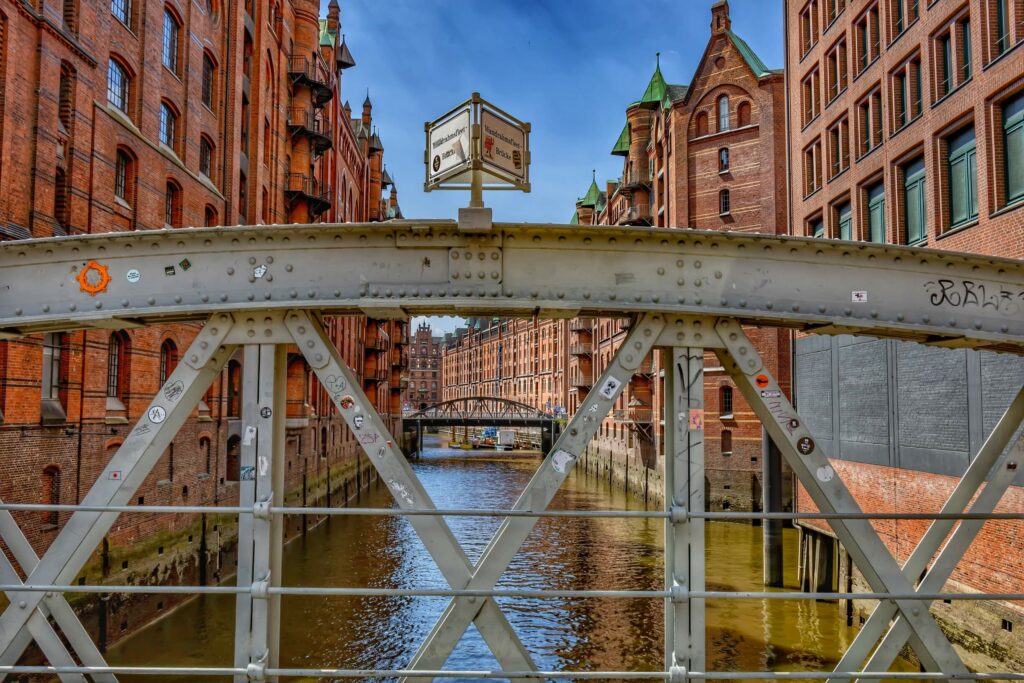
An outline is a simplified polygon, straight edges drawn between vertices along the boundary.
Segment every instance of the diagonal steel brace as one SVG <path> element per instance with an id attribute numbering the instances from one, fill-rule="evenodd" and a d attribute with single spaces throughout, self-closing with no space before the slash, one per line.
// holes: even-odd
<path id="1" fill-rule="evenodd" d="M 285 317 L 285 323 L 303 354 L 366 454 L 400 507 L 404 509 L 436 509 L 427 492 L 413 472 L 399 446 L 360 387 L 358 377 L 347 367 L 323 330 L 320 322 L 304 311 L 291 311 Z M 451 587 L 458 588 L 466 584 L 471 577 L 472 563 L 442 517 L 413 515 L 407 518 Z M 480 614 L 476 620 L 477 628 L 501 665 L 509 671 L 536 671 L 536 665 L 493 598 L 486 598 L 478 603 Z"/>
<path id="2" fill-rule="evenodd" d="M 1024 386 L 1005 411 L 941 509 L 941 513 L 958 513 L 964 510 L 1001 456 L 1024 418 Z M 982 527 L 983 521 L 965 520 L 958 526 L 925 578 L 918 587 L 918 591 L 931 592 L 940 590 L 962 556 Z M 850 671 L 861 665 L 898 611 L 890 602 L 880 601 L 836 666 L 835 671 Z M 925 569 L 955 524 L 955 520 L 934 520 L 903 567 L 904 576 L 915 580 Z M 1004 467 L 993 473 L 982 493 L 970 508 L 970 512 L 992 512 L 1013 480 L 1013 471 Z M 897 619 L 871 658 L 870 670 L 886 670 L 896 655 L 888 656 L 894 649 L 897 655 L 909 635 L 904 624 Z M 1020 452 L 1023 443 L 1019 440 L 1006 462 L 1015 459 L 1019 463 L 1024 457 Z M 836 678 L 829 681 L 847 680 Z"/>
<path id="3" fill-rule="evenodd" d="M 127 505 L 163 452 L 228 359 L 233 348 L 220 346 L 234 322 L 230 315 L 221 313 L 212 317 L 198 334 L 183 358 L 156 395 L 82 501 L 83 506 Z M 45 585 L 70 583 L 85 564 L 120 513 L 79 511 L 71 516 L 35 568 L 28 572 L 26 584 Z M 28 642 L 21 635 L 29 620 L 46 596 L 44 592 L 18 591 L 11 594 L 11 603 L 0 617 L 0 661 L 19 658 Z"/>
<path id="4" fill-rule="evenodd" d="M 781 390 L 737 320 L 722 317 L 716 327 L 725 349 L 716 351 L 722 363 L 820 510 L 824 512 L 860 512 L 859 506 L 820 448 L 816 445 L 804 423 Z M 913 586 L 868 520 L 833 520 L 830 524 L 874 591 L 908 595 L 914 592 Z M 927 669 L 954 675 L 968 671 L 925 605 L 916 600 L 893 598 L 913 632 L 912 645 Z"/>
<path id="5" fill-rule="evenodd" d="M 557 440 L 514 506 L 514 510 L 542 511 L 547 507 L 579 456 L 585 449 L 635 370 L 653 347 L 665 325 L 664 316 L 648 314 L 640 318 L 634 326 L 595 386 Z M 475 590 L 488 590 L 494 587 L 529 535 L 537 521 L 535 517 L 506 518 L 482 553 L 469 581 L 453 588 Z M 461 597 L 452 599 L 414 657 L 409 668 L 435 670 L 443 666 L 470 624 L 476 617 L 481 607 L 469 598 Z"/>

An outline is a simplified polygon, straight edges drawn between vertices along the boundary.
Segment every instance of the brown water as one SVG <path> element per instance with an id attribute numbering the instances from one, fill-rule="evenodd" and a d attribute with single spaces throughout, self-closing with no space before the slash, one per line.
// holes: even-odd
<path id="1" fill-rule="evenodd" d="M 663 665 L 663 608 L 662 601 L 622 599 L 502 599 L 497 600 L 542 670 L 659 670 Z M 406 664 L 447 603 L 441 598 L 339 598 L 284 596 L 280 663 L 287 667 L 400 668 Z M 498 587 L 502 588 L 595 589 L 662 589 L 663 520 L 644 519 L 546 519 L 541 519 Z M 707 604 L 708 670 L 809 670 L 830 668 L 854 636 L 835 604 L 811 601 L 709 600 Z M 284 584 L 305 586 L 447 587 L 409 523 L 398 517 L 337 516 L 285 547 Z M 234 596 L 202 596 L 119 644 L 108 653 L 111 665 L 232 666 Z M 509 453 L 458 451 L 432 447 L 413 466 L 438 507 L 510 508 L 538 464 L 538 458 Z M 708 590 L 761 590 L 761 529 L 744 524 L 706 523 Z M 579 471 L 568 478 L 551 506 L 557 509 L 639 509 L 636 501 Z M 501 521 L 496 518 L 448 518 L 456 536 L 474 562 Z M 500 668 L 472 626 L 445 667 L 454 669 Z M 796 533 L 788 528 L 784 534 L 786 591 L 796 587 Z M 362 496 L 359 507 L 391 507 L 390 494 L 381 486 Z"/>

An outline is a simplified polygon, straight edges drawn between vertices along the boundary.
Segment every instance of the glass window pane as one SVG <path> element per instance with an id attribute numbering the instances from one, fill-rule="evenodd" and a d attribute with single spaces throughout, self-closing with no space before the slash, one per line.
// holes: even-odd
<path id="1" fill-rule="evenodd" d="M 1007 129 L 1005 136 L 1005 146 L 1007 194 L 1007 202 L 1015 201 L 1024 197 L 1024 122 L 1021 122 Z"/>
<path id="2" fill-rule="evenodd" d="M 838 238 L 844 240 L 852 240 L 851 207 L 847 202 L 837 208 Z"/>
<path id="3" fill-rule="evenodd" d="M 959 157 L 955 160 L 950 162 L 950 207 L 951 225 L 957 225 L 967 220 L 969 215 L 967 203 L 968 183 L 966 158 Z"/>
<path id="4" fill-rule="evenodd" d="M 873 242 L 880 243 L 885 243 L 885 203 L 884 186 L 881 182 L 869 188 L 868 193 L 869 208 L 868 213 L 868 239 Z"/>

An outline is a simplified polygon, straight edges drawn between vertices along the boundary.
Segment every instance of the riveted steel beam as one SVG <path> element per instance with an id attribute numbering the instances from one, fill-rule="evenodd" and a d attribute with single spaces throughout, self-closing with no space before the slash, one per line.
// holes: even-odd
<path id="1" fill-rule="evenodd" d="M 109 324 L 194 320 L 222 310 L 307 308 L 333 315 L 383 310 L 389 316 L 431 313 L 529 315 L 624 315 L 647 312 L 736 317 L 744 323 L 908 339 L 939 345 L 1024 352 L 1024 265 L 1020 261 L 901 246 L 693 230 L 497 223 L 492 234 L 462 235 L 452 221 L 400 221 L 383 224 L 296 225 L 144 231 L 0 243 L 0 334 L 13 335 Z"/>

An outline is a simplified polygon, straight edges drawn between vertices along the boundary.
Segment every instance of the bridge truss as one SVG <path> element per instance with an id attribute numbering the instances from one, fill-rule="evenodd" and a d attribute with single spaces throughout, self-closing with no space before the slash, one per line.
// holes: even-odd
<path id="1" fill-rule="evenodd" d="M 743 330 L 748 325 L 784 326 L 819 334 L 851 333 L 909 339 L 932 345 L 1024 353 L 1024 265 L 1013 261 L 901 247 L 693 231 L 496 224 L 489 233 L 463 234 L 454 223 L 405 221 L 380 225 L 329 225 L 157 231 L 0 244 L 0 331 L 9 337 L 75 327 L 115 329 L 186 320 L 207 322 L 79 505 L 0 504 L 0 533 L 21 571 L 0 554 L 0 586 L 11 602 L 0 618 L 0 675 L 46 673 L 68 681 L 114 681 L 119 674 L 226 675 L 240 681 L 289 677 L 430 679 L 439 676 L 525 680 L 589 678 L 687 680 L 735 678 L 899 678 L 885 671 L 908 641 L 928 672 L 913 678 L 1024 680 L 1024 672 L 970 673 L 927 608 L 933 600 L 1023 600 L 1024 594 L 942 593 L 942 587 L 987 518 L 1024 519 L 1024 512 L 993 513 L 1024 457 L 1024 436 L 1015 437 L 1024 418 L 1023 386 L 937 515 L 910 559 L 900 566 L 869 521 L 909 515 L 863 512 Z M 542 316 L 633 315 L 628 335 L 511 510 L 438 510 L 320 324 L 320 315 L 356 313 L 386 318 L 429 313 Z M 661 353 L 665 375 L 665 510 L 645 512 L 605 511 L 600 516 L 648 516 L 665 520 L 665 586 L 657 591 L 496 590 L 496 585 L 540 517 L 580 515 L 547 507 L 641 362 L 653 349 Z M 730 592 L 705 590 L 703 520 L 723 514 L 704 511 L 703 379 L 705 349 L 715 352 L 809 494 L 866 579 L 871 593 Z M 285 514 L 355 514 L 367 510 L 284 507 L 285 351 L 297 345 L 399 506 L 374 513 L 406 515 L 450 586 L 445 590 L 282 586 L 282 520 Z M 159 513 L 226 512 L 239 515 L 238 576 L 235 586 L 85 586 L 69 585 L 121 513 L 140 510 L 129 501 L 233 351 L 243 350 L 241 496 L 237 506 L 144 508 Z M 705 663 L 705 602 L 709 599 L 815 599 L 823 597 L 875 598 L 880 602 L 834 672 L 708 672 Z M 234 660 L 212 668 L 108 667 L 63 596 L 75 592 L 233 593 L 236 597 Z M 281 595 L 445 595 L 450 603 L 406 668 L 399 670 L 295 669 L 280 665 Z M 507 596 L 553 598 L 651 598 L 665 603 L 665 666 L 661 672 L 539 671 L 494 599 Z M 41 559 L 30 548 L 11 510 L 73 510 L 71 516 Z M 502 516 L 504 520 L 475 565 L 471 562 L 444 520 L 445 515 Z M 475 624 L 502 667 L 501 671 L 442 671 L 442 667 L 470 624 Z M 49 665 L 19 666 L 19 657 L 35 640 Z M 798 514 L 750 513 L 749 517 L 794 517 Z"/>

